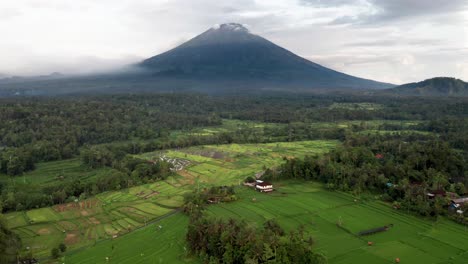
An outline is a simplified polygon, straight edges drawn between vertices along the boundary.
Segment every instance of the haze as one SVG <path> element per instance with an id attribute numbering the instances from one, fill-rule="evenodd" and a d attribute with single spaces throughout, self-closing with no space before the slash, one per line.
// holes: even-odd
<path id="1" fill-rule="evenodd" d="M 2 37 L 0 44 L 0 75 L 36 75 L 57 72 L 68 74 L 90 73 L 112 70 L 168 50 L 219 23 L 236 22 L 248 25 L 250 30 L 304 57 L 328 67 L 353 75 L 396 84 L 415 81 L 436 76 L 449 76 L 468 80 L 468 8 L 465 0 L 439 0 L 333 0 L 329 1 L 311 0 L 284 1 L 276 0 L 250 0 L 224 1 L 202 0 L 197 1 L 179 0 L 79 0 L 1 0 L 0 5 L 0 30 Z"/>

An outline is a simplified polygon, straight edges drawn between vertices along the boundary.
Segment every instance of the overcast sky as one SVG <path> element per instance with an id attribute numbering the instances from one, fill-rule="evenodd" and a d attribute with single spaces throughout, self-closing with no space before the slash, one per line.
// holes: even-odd
<path id="1" fill-rule="evenodd" d="M 0 75 L 34 75 L 54 72 L 71 73 L 84 73 L 111 69 L 161 53 L 199 34 L 215 24 L 230 22 L 246 24 L 252 33 L 258 34 L 308 59 L 339 71 L 362 77 L 399 84 L 437 76 L 450 76 L 468 80 L 468 0 L 222 0 L 0 0 Z"/>

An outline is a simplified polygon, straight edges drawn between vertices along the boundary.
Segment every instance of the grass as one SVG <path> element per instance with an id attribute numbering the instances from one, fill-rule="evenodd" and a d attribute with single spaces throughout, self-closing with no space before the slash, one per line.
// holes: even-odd
<path id="1" fill-rule="evenodd" d="M 386 204 L 378 201 L 354 201 L 355 198 L 347 194 L 326 191 L 314 183 L 299 183 L 285 182 L 276 193 L 269 195 L 259 194 L 250 189 L 244 188 L 237 194 L 242 198 L 238 202 L 209 207 L 209 214 L 216 217 L 227 218 L 231 217 L 243 219 L 258 225 L 262 223 L 267 219 L 274 218 L 286 229 L 296 228 L 302 224 L 312 235 L 316 242 L 316 250 L 323 252 L 328 256 L 330 263 L 392 263 L 395 258 L 400 258 L 403 263 L 464 263 L 468 249 L 468 245 L 462 241 L 468 241 L 468 233 L 464 227 L 445 219 L 441 219 L 436 222 L 412 216 L 395 210 Z M 394 226 L 385 232 L 365 237 L 360 237 L 356 235 L 359 231 L 390 224 Z M 375 242 L 372 247 L 367 246 L 368 241 Z"/>
<path id="2" fill-rule="evenodd" d="M 102 193 L 93 198 L 81 202 L 22 212 L 6 214 L 7 225 L 22 237 L 24 246 L 30 246 L 35 256 L 42 257 L 48 256 L 51 248 L 64 241 L 71 250 L 62 261 L 68 263 L 195 263 L 196 259 L 186 257 L 184 246 L 187 218 L 179 213 L 168 215 L 182 204 L 184 193 L 194 189 L 217 185 L 237 185 L 242 180 L 268 167 L 276 166 L 282 163 L 284 157 L 302 157 L 306 155 L 318 155 L 335 147 L 338 141 L 312 141 L 254 144 L 210 145 L 167 151 L 166 156 L 189 160 L 190 165 L 167 180 L 113 192 Z M 404 263 L 465 263 L 468 256 L 468 233 L 462 226 L 442 218 L 437 221 L 419 218 L 398 211 L 379 201 L 358 199 L 348 194 L 327 191 L 319 183 L 289 182 L 276 182 L 277 191 L 271 194 L 260 194 L 248 188 L 239 187 L 237 192 L 240 200 L 233 203 L 210 206 L 206 212 L 214 217 L 243 219 L 254 225 L 260 225 L 268 219 L 277 219 L 281 226 L 287 230 L 294 229 L 301 225 L 312 234 L 316 242 L 315 249 L 326 254 L 330 263 L 344 264 L 349 263 L 393 263 L 396 256 Z M 389 231 L 365 237 L 355 235 L 360 231 L 389 224 L 394 225 Z M 156 159 L 159 152 L 138 155 L 147 159 Z M 367 246 L 368 241 L 374 242 L 374 246 Z M 159 221 L 151 224 L 152 219 Z"/>
<path id="3" fill-rule="evenodd" d="M 108 168 L 89 169 L 85 166 L 83 166 L 80 159 L 70 159 L 66 160 L 38 163 L 35 170 L 27 172 L 20 176 L 11 177 L 0 173 L 0 182 L 13 185 L 17 184 L 26 185 L 30 188 L 33 186 L 46 187 L 60 184 L 64 181 L 72 181 L 78 179 L 83 182 L 86 182 L 96 178 L 102 175 L 106 175 L 112 169 Z"/>
<path id="4" fill-rule="evenodd" d="M 31 223 L 37 223 L 55 221 L 60 220 L 61 218 L 57 213 L 51 209 L 53 208 L 41 208 L 39 209 L 34 209 L 26 212 L 26 214 L 29 219 Z"/>
<path id="5" fill-rule="evenodd" d="M 303 157 L 307 155 L 317 155 L 328 151 L 337 145 L 339 141 L 325 140 L 315 140 L 313 141 L 285 142 L 261 144 L 239 144 L 217 145 L 200 146 L 177 150 L 167 151 L 165 154 L 170 157 L 183 159 L 191 161 L 192 165 L 188 167 L 182 172 L 183 176 L 181 184 L 200 184 L 200 186 L 213 185 L 225 185 L 238 184 L 248 176 L 252 176 L 266 168 L 277 166 L 282 163 L 284 157 Z M 138 156 L 148 159 L 157 159 L 161 152 L 155 152 L 153 153 L 147 153 Z"/>
<path id="6" fill-rule="evenodd" d="M 64 257 L 63 262 L 80 264 L 89 263 L 127 263 L 131 264 L 138 263 L 197 263 L 197 259 L 185 258 L 185 233 L 188 222 L 188 218 L 181 213 L 177 213 L 147 227 L 111 240 L 107 240 L 96 244 L 95 246 L 68 254 Z M 109 257 L 109 261 L 105 260 Z"/>
<path id="7" fill-rule="evenodd" d="M 8 226 L 21 237 L 25 251 L 28 246 L 37 258 L 48 257 L 52 248 L 63 242 L 72 250 L 92 245 L 98 241 L 111 238 L 115 235 L 121 235 L 142 227 L 147 223 L 172 211 L 173 209 L 159 205 L 159 200 L 163 203 L 167 203 L 168 197 L 174 197 L 173 206 L 178 208 L 182 203 L 182 194 L 187 190 L 174 187 L 164 182 L 160 182 L 119 191 L 102 193 L 93 198 L 81 201 L 44 208 L 5 214 L 5 218 Z M 160 194 L 149 198 L 141 195 L 142 189 L 156 191 Z"/>
<path id="8" fill-rule="evenodd" d="M 378 201 L 363 201 L 344 193 L 327 191 L 319 183 L 289 182 L 274 183 L 278 190 L 271 194 L 262 194 L 245 187 L 237 187 L 237 194 L 240 199 L 236 202 L 209 206 L 206 212 L 211 217 L 244 219 L 250 224 L 259 226 L 268 219 L 276 219 L 285 230 L 295 229 L 301 225 L 312 235 L 315 241 L 315 250 L 325 253 L 331 264 L 372 263 L 394 263 L 395 258 L 400 258 L 402 263 L 466 263 L 468 248 L 468 233 L 464 227 L 443 218 L 436 221 L 415 217 L 393 209 L 388 205 Z M 91 247 L 65 256 L 64 263 L 106 263 L 105 258 L 110 256 L 110 263 L 198 263 L 196 259 L 186 257 L 184 240 L 187 224 L 187 217 L 179 212 L 153 224 L 112 240 L 106 240 Z M 358 231 L 392 223 L 393 227 L 386 232 L 364 237 L 356 236 Z M 375 243 L 371 246 L 367 245 L 368 240 Z M 341 226 L 336 224 L 341 221 Z"/>
<path id="9" fill-rule="evenodd" d="M 183 204 L 183 194 L 196 188 L 200 188 L 211 185 L 228 185 L 237 184 L 248 176 L 252 176 L 266 167 L 276 166 L 282 163 L 285 156 L 302 156 L 322 153 L 336 146 L 337 141 L 304 141 L 286 143 L 204 146 L 189 148 L 176 151 L 168 151 L 166 155 L 191 160 L 191 165 L 178 175 L 171 176 L 166 180 L 122 190 L 98 194 L 96 197 L 81 201 L 45 208 L 30 210 L 24 213 L 12 213 L 6 214 L 7 224 L 22 237 L 24 247 L 30 247 L 36 257 L 47 257 L 50 253 L 50 249 L 63 241 L 72 250 L 92 245 L 98 241 L 109 239 L 116 235 L 121 235 L 142 227 L 147 223 L 169 213 Z M 217 152 L 222 153 L 222 158 L 213 158 L 210 154 Z M 150 159 L 154 157 L 155 153 L 147 153 L 140 156 Z"/>

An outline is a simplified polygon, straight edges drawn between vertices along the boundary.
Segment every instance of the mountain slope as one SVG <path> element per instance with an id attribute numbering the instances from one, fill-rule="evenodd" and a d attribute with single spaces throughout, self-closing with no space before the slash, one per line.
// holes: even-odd
<path id="1" fill-rule="evenodd" d="M 391 85 L 355 77 L 329 69 L 300 57 L 285 49 L 280 47 L 261 37 L 250 33 L 245 27 L 239 24 L 231 23 L 221 25 L 211 29 L 183 44 L 169 51 L 143 61 L 139 66 L 151 71 L 157 76 L 166 76 L 181 77 L 191 79 L 213 79 L 236 80 L 243 79 L 247 81 L 253 80 L 284 85 L 289 84 L 307 89 L 322 88 L 387 88 Z"/>
<path id="2" fill-rule="evenodd" d="M 437 78 L 428 79 L 420 82 L 414 83 L 405 84 L 388 90 L 389 92 L 401 95 L 410 95 L 433 96 L 468 96 L 468 83 L 458 79 L 446 77 L 435 77 Z"/>
<path id="3" fill-rule="evenodd" d="M 172 91 L 190 91 L 210 93 L 262 93 L 269 90 L 290 92 L 301 91 L 309 91 L 330 92 L 339 90 L 362 89 L 377 89 L 393 87 L 393 85 L 360 78 L 341 73 L 327 68 L 298 56 L 287 50 L 259 36 L 252 34 L 243 26 L 239 24 L 232 23 L 221 25 L 210 29 L 187 42 L 171 50 L 120 70 L 106 74 L 75 77 L 65 76 L 47 76 L 43 78 L 11 78 L 0 81 L 0 96 L 23 95 L 46 95 L 80 93 L 126 93 Z"/>

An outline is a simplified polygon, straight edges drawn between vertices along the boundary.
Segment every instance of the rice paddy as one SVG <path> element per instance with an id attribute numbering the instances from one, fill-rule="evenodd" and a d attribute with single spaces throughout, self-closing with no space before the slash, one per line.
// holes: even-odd
<path id="1" fill-rule="evenodd" d="M 191 161 L 189 165 L 167 180 L 113 192 L 103 193 L 87 200 L 23 212 L 5 214 L 8 226 L 21 236 L 24 242 L 37 257 L 48 257 L 51 248 L 64 241 L 71 250 L 59 261 L 66 263 L 198 263 L 198 259 L 187 256 L 184 241 L 188 218 L 176 210 L 183 202 L 183 194 L 197 188 L 203 188 L 212 185 L 237 185 L 244 179 L 269 167 L 279 166 L 285 157 L 302 157 L 308 155 L 317 155 L 334 148 L 338 141 L 304 141 L 266 144 L 238 144 L 202 146 L 168 151 L 163 153 L 169 157 Z M 262 194 L 246 187 L 236 187 L 238 202 L 208 206 L 207 214 L 214 217 L 243 219 L 253 225 L 260 225 L 268 219 L 276 219 L 285 230 L 295 229 L 301 225 L 313 236 L 316 250 L 324 253 L 331 264 L 372 263 L 392 263 L 399 257 L 402 263 L 465 263 L 468 258 L 468 232 L 465 227 L 443 218 L 436 220 L 419 218 L 397 210 L 373 197 L 365 199 L 338 192 L 329 192 L 319 183 L 286 181 L 274 183 L 276 191 L 270 194 Z M 365 236 L 357 235 L 361 231 L 392 224 L 387 231 Z M 147 159 L 157 159 L 161 152 L 138 155 Z"/>

